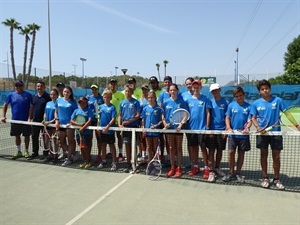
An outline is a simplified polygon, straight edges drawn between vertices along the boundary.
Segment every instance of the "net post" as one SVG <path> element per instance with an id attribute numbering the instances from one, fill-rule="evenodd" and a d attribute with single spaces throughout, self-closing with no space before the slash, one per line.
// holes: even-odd
<path id="1" fill-rule="evenodd" d="M 131 149 L 131 163 L 133 171 L 137 170 L 136 169 L 136 148 L 137 150 L 136 145 L 136 133 L 135 128 L 132 128 L 132 134 Z"/>

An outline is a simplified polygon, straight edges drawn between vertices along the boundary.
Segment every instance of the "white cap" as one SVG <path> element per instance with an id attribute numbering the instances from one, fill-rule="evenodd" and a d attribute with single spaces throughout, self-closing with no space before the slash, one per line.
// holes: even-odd
<path id="1" fill-rule="evenodd" d="M 212 84 L 211 84 L 210 88 L 210 92 L 212 92 L 214 90 L 220 89 L 220 85 L 216 83 Z"/>

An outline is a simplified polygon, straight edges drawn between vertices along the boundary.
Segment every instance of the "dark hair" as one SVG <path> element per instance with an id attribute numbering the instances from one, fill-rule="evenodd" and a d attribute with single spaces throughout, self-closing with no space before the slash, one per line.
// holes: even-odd
<path id="1" fill-rule="evenodd" d="M 239 86 L 237 87 L 233 90 L 233 95 L 234 97 L 237 93 L 241 92 L 244 96 L 245 94 L 245 93 L 242 87 Z"/>
<path id="2" fill-rule="evenodd" d="M 166 80 L 168 80 L 172 82 L 172 77 L 168 76 L 165 76 L 164 78 L 164 82 Z"/>
<path id="3" fill-rule="evenodd" d="M 192 82 L 194 81 L 194 78 L 193 77 L 189 77 L 185 79 L 185 83 L 188 79 L 189 80 Z"/>
<path id="4" fill-rule="evenodd" d="M 38 81 L 37 80 L 36 85 L 39 83 L 43 85 L 43 86 L 47 86 L 44 84 L 46 83 L 42 81 Z"/>
<path id="5" fill-rule="evenodd" d="M 179 90 L 178 85 L 174 83 L 173 82 L 170 86 L 170 87 L 173 86 L 177 89 L 177 92 Z"/>
<path id="6" fill-rule="evenodd" d="M 64 89 L 66 88 L 67 89 L 71 92 L 70 99 L 73 100 L 74 100 L 74 97 L 72 88 L 69 86 L 65 86 Z"/>
<path id="7" fill-rule="evenodd" d="M 262 80 L 261 80 L 257 83 L 257 87 L 258 91 L 260 91 L 260 87 L 264 85 L 269 86 L 267 87 L 271 88 L 271 86 L 270 82 L 264 79 Z"/>
<path id="8" fill-rule="evenodd" d="M 57 96 L 59 95 L 58 90 L 56 88 L 52 88 L 54 89 L 51 89 L 50 94 L 52 91 L 56 92 Z"/>

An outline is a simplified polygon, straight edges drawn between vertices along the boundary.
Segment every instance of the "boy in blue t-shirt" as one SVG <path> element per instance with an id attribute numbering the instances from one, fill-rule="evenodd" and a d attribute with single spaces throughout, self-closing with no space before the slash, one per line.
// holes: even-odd
<path id="1" fill-rule="evenodd" d="M 106 164 L 106 147 L 108 143 L 112 156 L 112 165 L 111 170 L 116 172 L 117 168 L 116 159 L 115 137 L 115 131 L 109 130 L 109 128 L 114 126 L 117 115 L 116 107 L 110 102 L 112 98 L 112 91 L 106 89 L 103 93 L 104 104 L 100 104 L 100 127 L 103 127 L 102 131 L 97 131 L 102 133 L 101 134 L 101 148 L 102 160 L 98 166 L 99 169 L 103 168 Z"/>
<path id="2" fill-rule="evenodd" d="M 121 102 L 120 105 L 120 110 L 118 118 L 118 126 L 121 128 L 127 127 L 132 128 L 137 128 L 140 124 L 140 112 L 141 110 L 139 101 L 135 99 L 132 97 L 133 93 L 133 87 L 129 84 L 128 83 L 125 87 L 125 97 L 126 99 Z M 126 150 L 127 168 L 123 171 L 128 173 L 131 169 L 131 144 L 132 132 L 130 131 L 124 131 L 123 134 L 123 142 L 125 145 Z"/>
<path id="3" fill-rule="evenodd" d="M 86 97 L 81 97 L 78 101 L 80 108 L 75 109 L 71 116 L 71 121 L 70 119 L 71 124 L 76 126 L 80 126 L 82 128 L 76 129 L 76 138 L 77 142 L 79 145 L 82 157 L 84 161 L 84 163 L 80 164 L 80 168 L 84 168 L 86 169 L 91 167 L 92 166 L 91 161 L 91 154 L 92 134 L 92 130 L 86 129 L 91 123 L 92 121 L 93 116 L 94 116 L 92 111 L 88 106 L 88 101 Z M 81 115 L 85 117 L 85 123 L 80 123 L 76 122 L 76 117 L 77 115 Z M 82 140 L 82 145 L 80 145 L 80 135 Z"/>
<path id="4" fill-rule="evenodd" d="M 250 128 L 252 124 L 250 120 L 250 111 L 251 107 L 249 103 L 245 102 L 245 93 L 242 87 L 238 87 L 233 90 L 233 95 L 236 100 L 230 103 L 227 110 L 225 119 L 226 125 L 226 130 L 233 133 L 233 130 L 238 130 L 244 127 L 247 122 L 247 126 L 243 132 L 248 133 Z M 245 152 L 250 150 L 250 142 L 249 135 L 229 135 L 228 138 L 229 162 L 229 167 L 230 173 L 223 177 L 223 181 L 227 182 L 232 180 L 236 180 L 239 182 L 244 183 L 244 178 L 241 174 L 241 170 L 243 165 Z M 237 149 L 238 151 L 236 174 L 234 173 L 235 163 L 235 154 Z"/>

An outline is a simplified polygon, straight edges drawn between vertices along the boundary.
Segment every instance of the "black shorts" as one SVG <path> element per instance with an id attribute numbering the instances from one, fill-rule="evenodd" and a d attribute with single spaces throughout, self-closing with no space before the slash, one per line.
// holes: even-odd
<path id="1" fill-rule="evenodd" d="M 205 147 L 205 141 L 204 134 L 198 134 L 188 133 L 186 134 L 187 140 L 188 147 L 189 146 L 196 146 Z"/>
<path id="2" fill-rule="evenodd" d="M 82 134 L 82 145 L 87 147 L 91 147 L 92 143 L 92 135 L 86 135 Z M 78 146 L 80 143 L 80 138 L 78 134 L 76 134 L 76 139 Z"/>
<path id="3" fill-rule="evenodd" d="M 231 136 L 229 136 L 228 139 L 228 150 L 235 150 L 237 149 L 239 151 L 249 151 L 251 148 L 250 143 L 250 139 L 248 138 L 235 138 Z"/>
<path id="4" fill-rule="evenodd" d="M 272 150 L 282 150 L 283 148 L 283 137 L 281 136 L 272 136 L 262 135 L 258 135 L 256 138 L 256 147 L 260 149 L 268 149 L 269 144 L 270 145 Z"/>
<path id="5" fill-rule="evenodd" d="M 10 137 L 11 136 L 18 136 L 22 134 L 24 136 L 30 136 L 31 134 L 31 125 L 21 124 L 11 123 Z"/>
<path id="6" fill-rule="evenodd" d="M 225 150 L 226 148 L 227 138 L 223 138 L 223 135 L 221 134 L 214 134 L 212 137 L 209 135 L 206 136 L 205 141 L 206 147 L 210 149 Z"/>
<path id="7" fill-rule="evenodd" d="M 101 136 L 100 141 L 101 139 L 101 143 L 114 144 L 115 142 L 115 134 L 106 134 L 102 133 Z"/>

